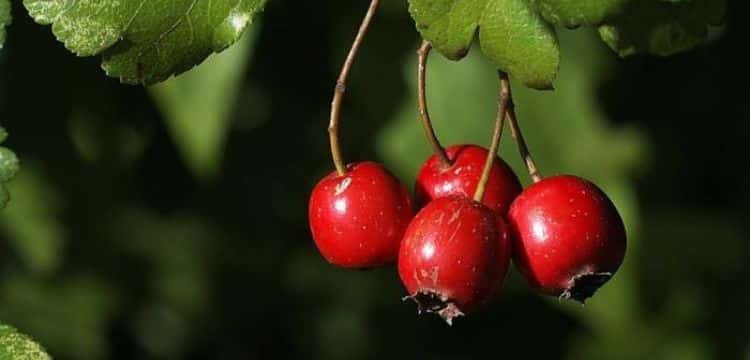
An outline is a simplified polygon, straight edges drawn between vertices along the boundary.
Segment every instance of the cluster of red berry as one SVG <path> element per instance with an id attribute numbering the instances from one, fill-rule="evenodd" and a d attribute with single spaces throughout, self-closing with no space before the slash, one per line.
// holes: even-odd
<path id="1" fill-rule="evenodd" d="M 420 49 L 419 76 L 419 99 L 421 119 L 435 154 L 426 161 L 419 172 L 415 186 L 417 211 L 416 215 L 407 190 L 398 179 L 383 166 L 373 162 L 362 162 L 344 166 L 338 148 L 338 115 L 347 75 L 372 15 L 372 6 L 344 67 L 335 91 L 330 128 L 332 151 L 337 170 L 324 178 L 314 187 L 309 204 L 309 220 L 313 238 L 323 257 L 332 264 L 347 268 L 368 268 L 398 262 L 398 272 L 410 298 L 418 304 L 420 311 L 437 313 L 450 323 L 454 318 L 479 309 L 499 295 L 511 261 L 530 284 L 544 294 L 584 301 L 611 278 L 622 262 L 625 254 L 626 240 L 624 225 L 614 205 L 600 189 L 590 182 L 575 176 L 554 176 L 543 179 L 536 169 L 519 129 L 513 107 L 507 75 L 500 73 L 501 88 L 498 104 L 498 117 L 490 150 L 474 145 L 458 145 L 443 149 L 435 136 L 427 113 L 424 86 L 426 60 L 431 46 L 425 43 Z M 506 117 L 534 183 L 523 190 L 515 173 L 496 153 Z"/>

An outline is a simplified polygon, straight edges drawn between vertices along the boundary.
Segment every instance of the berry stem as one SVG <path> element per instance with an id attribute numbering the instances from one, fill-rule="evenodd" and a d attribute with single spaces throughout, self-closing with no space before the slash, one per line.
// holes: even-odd
<path id="1" fill-rule="evenodd" d="M 428 109 L 426 95 L 426 71 L 427 63 L 432 47 L 429 42 L 423 41 L 417 52 L 418 56 L 418 107 L 421 123 L 423 127 L 425 135 L 432 148 L 434 153 L 438 158 L 443 169 L 449 168 L 452 164 L 436 135 L 434 129 Z"/>
<path id="2" fill-rule="evenodd" d="M 497 71 L 500 81 L 500 88 L 498 98 L 498 109 L 495 126 L 492 139 L 487 158 L 478 184 L 474 196 L 474 200 L 478 202 L 482 202 L 491 171 L 496 158 L 502 134 L 506 116 L 511 97 L 510 88 L 507 74 L 501 71 Z"/>
<path id="3" fill-rule="evenodd" d="M 508 104 L 507 109 L 508 121 L 510 126 L 511 134 L 517 144 L 519 153 L 524 163 L 531 178 L 534 183 L 541 181 L 543 177 L 538 168 L 529 151 L 518 122 L 515 110 L 515 106 L 512 97 L 512 92 L 510 86 L 510 81 L 507 76 L 501 78 L 501 82 L 505 84 L 503 87 L 507 88 L 508 96 Z"/>
<path id="4" fill-rule="evenodd" d="M 346 83 L 353 64 L 365 36 L 374 16 L 380 0 L 371 0 L 368 10 L 360 26 L 359 30 L 343 65 L 335 86 L 331 108 L 330 120 L 328 129 L 332 158 L 337 171 L 339 175 L 346 175 L 346 167 L 342 157 L 338 133 L 342 100 L 346 90 Z"/>

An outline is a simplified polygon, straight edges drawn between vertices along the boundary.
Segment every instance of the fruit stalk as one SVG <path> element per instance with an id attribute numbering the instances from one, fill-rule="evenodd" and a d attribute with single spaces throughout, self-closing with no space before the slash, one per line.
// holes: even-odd
<path id="1" fill-rule="evenodd" d="M 510 103 L 510 88 L 507 74 L 501 71 L 497 71 L 500 81 L 500 88 L 498 98 L 498 110 L 492 139 L 487 158 L 479 181 L 474 196 L 474 200 L 478 202 L 482 202 L 493 165 L 496 158 L 504 126 L 506 114 L 509 113 L 508 106 Z"/>
<path id="2" fill-rule="evenodd" d="M 340 114 L 343 97 L 346 91 L 346 83 L 353 64 L 374 16 L 380 0 L 371 0 L 369 7 L 345 61 L 343 65 L 335 86 L 331 108 L 330 120 L 328 129 L 332 158 L 337 171 L 339 175 L 346 175 L 346 167 L 341 153 L 338 132 L 340 121 Z"/>
<path id="3" fill-rule="evenodd" d="M 434 153 L 438 158 L 443 169 L 448 169 L 452 164 L 446 153 L 445 149 L 440 143 L 435 133 L 429 113 L 427 104 L 426 93 L 426 73 L 427 61 L 432 48 L 431 44 L 424 40 L 417 52 L 418 56 L 418 108 L 420 117 L 420 121 L 424 130 L 425 135 L 432 148 Z"/>
<path id="4" fill-rule="evenodd" d="M 505 84 L 500 86 L 507 88 L 508 94 L 508 102 L 507 109 L 508 121 L 510 126 L 511 134 L 517 144 L 519 153 L 524 163 L 533 182 L 536 183 L 542 180 L 543 176 L 538 169 L 532 156 L 529 151 L 521 130 L 518 121 L 515 111 L 515 106 L 512 97 L 509 78 L 507 76 L 501 77 L 501 81 Z"/>

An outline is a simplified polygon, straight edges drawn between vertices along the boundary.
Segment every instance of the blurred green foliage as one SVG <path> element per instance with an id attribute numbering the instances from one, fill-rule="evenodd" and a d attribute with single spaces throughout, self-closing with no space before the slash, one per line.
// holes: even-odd
<path id="1" fill-rule="evenodd" d="M 704 42 L 709 33 L 709 25 L 721 25 L 725 17 L 727 3 L 722 0 L 693 0 L 689 1 L 675 0 L 667 1 L 633 0 L 625 5 L 621 14 L 603 24 L 599 29 L 602 39 L 615 51 L 622 56 L 627 56 L 639 53 L 648 53 L 663 56 L 667 56 L 688 50 Z"/>
<path id="2" fill-rule="evenodd" d="M 11 20 L 10 9 L 10 4 L 9 0 L 0 0 L 0 50 L 3 46 L 5 41 L 6 31 L 5 27 L 10 24 Z"/>
<path id="3" fill-rule="evenodd" d="M 254 33 L 248 31 L 240 42 L 220 55 L 210 58 L 201 66 L 182 76 L 174 78 L 150 88 L 156 104 L 164 115 L 170 134 L 194 175 L 203 178 L 209 178 L 217 174 L 226 139 L 231 125 L 231 115 L 240 96 L 243 76 L 251 53 Z"/>
<path id="4" fill-rule="evenodd" d="M 23 262 L 26 268 L 32 272 L 52 274 L 59 268 L 64 255 L 62 251 L 65 242 L 64 227 L 59 218 L 61 196 L 53 184 L 46 182 L 34 164 L 24 164 L 24 170 L 19 177 L 8 186 L 13 197 L 13 205 L 4 210 L 0 219 L 0 228 L 4 234 L 8 244 Z"/>
<path id="5" fill-rule="evenodd" d="M 701 49 L 669 59 L 637 58 L 621 61 L 590 31 L 560 31 L 562 62 L 555 92 L 537 92 L 514 86 L 518 113 L 532 150 L 545 174 L 574 173 L 596 180 L 612 197 L 626 220 L 630 236 L 629 252 L 621 272 L 584 307 L 534 294 L 515 273 L 509 278 L 504 296 L 487 310 L 447 327 L 435 318 L 419 318 L 413 305 L 399 301 L 403 291 L 393 268 L 354 272 L 332 268 L 318 256 L 307 229 L 306 208 L 308 192 L 320 176 L 332 170 L 325 131 L 333 81 L 364 9 L 362 3 L 337 0 L 328 4 L 278 0 L 270 3 L 254 35 L 195 71 L 152 89 L 124 86 L 102 75 L 95 59 L 74 59 L 45 29 L 18 15 L 0 57 L 0 124 L 12 133 L 6 143 L 24 161 L 19 175 L 8 184 L 14 199 L 0 215 L 0 319 L 39 340 L 58 359 L 264 359 L 275 358 L 344 359 L 418 358 L 453 359 L 500 357 L 596 359 L 741 359 L 750 357 L 750 286 L 750 251 L 746 221 L 750 212 L 750 173 L 743 165 L 750 115 L 744 105 L 747 56 L 735 50 L 745 39 L 734 23 L 744 4 L 737 4 L 722 35 Z M 348 159 L 379 159 L 410 183 L 429 150 L 415 117 L 415 52 L 419 39 L 403 2 L 385 2 L 353 71 L 343 114 L 343 146 Z M 448 62 L 437 55 L 430 60 L 428 97 L 439 135 L 446 144 L 464 142 L 489 143 L 497 88 L 494 67 L 476 51 L 462 62 Z M 501 151 L 522 178 L 526 179 L 508 136 Z"/>

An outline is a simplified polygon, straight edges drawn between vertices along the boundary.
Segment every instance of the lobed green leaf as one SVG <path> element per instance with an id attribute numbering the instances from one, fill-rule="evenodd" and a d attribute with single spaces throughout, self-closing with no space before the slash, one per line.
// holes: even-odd
<path id="1" fill-rule="evenodd" d="M 534 5 L 546 20 L 552 23 L 570 28 L 574 28 L 583 25 L 598 25 L 605 20 L 621 13 L 624 8 L 632 0 L 531 0 Z"/>
<path id="2" fill-rule="evenodd" d="M 3 146 L 0 146 L 0 183 L 4 183 L 9 181 L 16 176 L 20 168 L 19 160 L 15 153 L 11 150 Z"/>
<path id="3" fill-rule="evenodd" d="M 10 194 L 4 184 L 15 177 L 20 169 L 20 161 L 13 151 L 3 146 L 0 146 L 0 209 L 4 209 L 10 201 Z M 0 143 L 3 143 L 7 139 L 8 135 L 7 131 L 2 127 L 0 127 Z M 1 357 L 0 360 L 4 360 Z"/>
<path id="4" fill-rule="evenodd" d="M 647 53 L 664 56 L 686 51 L 704 42 L 708 34 L 708 26 L 713 25 L 720 25 L 723 21 L 726 5 L 725 0 L 634 0 L 621 15 L 599 27 L 600 37 L 614 50 L 622 57 L 638 53 Z"/>
<path id="5" fill-rule="evenodd" d="M 14 328 L 10 326 L 0 324 L 0 359 L 5 360 L 50 360 L 51 358 L 41 346 L 29 337 L 20 333 Z"/>
<path id="6" fill-rule="evenodd" d="M 77 0 L 24 0 L 24 4 L 32 17 L 40 24 L 51 24 L 53 33 L 71 51 L 80 56 L 103 55 L 102 66 L 107 74 L 127 83 L 153 84 L 190 69 L 201 62 L 212 53 L 221 51 L 238 40 L 255 15 L 262 10 L 265 0 Z"/>
<path id="7" fill-rule="evenodd" d="M 452 60 L 459 60 L 466 56 L 475 36 L 481 17 L 488 0 L 409 0 L 409 11 L 416 23 L 417 28 L 424 38 L 432 43 L 433 47 Z"/>
<path id="8" fill-rule="evenodd" d="M 505 71 L 522 82 L 527 86 L 538 89 L 550 89 L 558 71 L 560 57 L 559 46 L 554 28 L 541 17 L 528 0 L 410 0 L 410 12 L 421 34 L 436 49 L 449 59 L 458 60 L 466 56 L 478 32 L 482 51 L 499 70 Z"/>
<path id="9" fill-rule="evenodd" d="M 480 21 L 479 39 L 482 51 L 498 68 L 521 80 L 528 87 L 539 89 L 551 89 L 559 68 L 560 56 L 559 47 L 555 31 L 550 24 L 544 21 L 528 4 L 526 0 L 501 0 L 490 1 Z"/>

